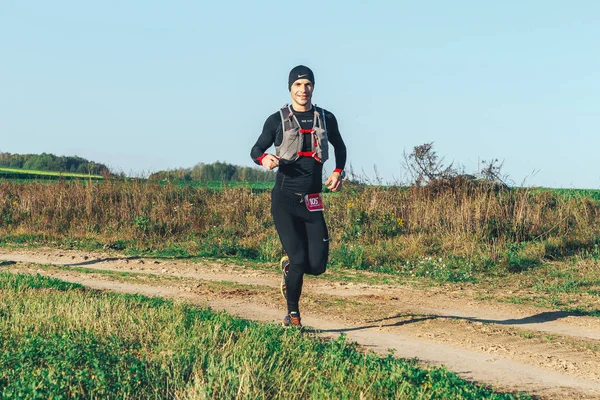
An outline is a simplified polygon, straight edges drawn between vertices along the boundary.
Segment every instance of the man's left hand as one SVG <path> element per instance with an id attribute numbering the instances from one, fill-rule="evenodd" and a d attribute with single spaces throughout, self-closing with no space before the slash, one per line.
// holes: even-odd
<path id="1" fill-rule="evenodd" d="M 341 190 L 342 184 L 342 177 L 340 173 L 338 172 L 333 172 L 329 177 L 325 183 L 328 189 L 329 189 L 334 192 Z"/>

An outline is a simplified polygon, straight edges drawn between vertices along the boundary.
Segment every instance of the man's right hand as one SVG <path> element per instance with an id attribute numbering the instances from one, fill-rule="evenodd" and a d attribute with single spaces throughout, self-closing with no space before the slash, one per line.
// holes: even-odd
<path id="1" fill-rule="evenodd" d="M 279 166 L 279 158 L 276 156 L 271 154 L 267 154 L 262 160 L 261 162 L 262 166 L 269 170 L 271 170 Z"/>

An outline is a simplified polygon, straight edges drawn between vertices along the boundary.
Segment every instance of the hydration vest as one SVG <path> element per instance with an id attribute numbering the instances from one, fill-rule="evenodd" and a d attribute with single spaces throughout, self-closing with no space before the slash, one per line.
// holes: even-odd
<path id="1" fill-rule="evenodd" d="M 276 147 L 276 155 L 281 159 L 289 161 L 294 161 L 303 156 L 311 157 L 323 164 L 328 158 L 328 142 L 325 118 L 325 111 L 314 106 L 314 117 L 312 129 L 302 129 L 290 106 L 286 105 L 280 111 L 283 135 L 281 144 Z M 311 151 L 307 152 L 303 152 L 303 145 L 305 140 L 310 140 L 311 146 Z"/>

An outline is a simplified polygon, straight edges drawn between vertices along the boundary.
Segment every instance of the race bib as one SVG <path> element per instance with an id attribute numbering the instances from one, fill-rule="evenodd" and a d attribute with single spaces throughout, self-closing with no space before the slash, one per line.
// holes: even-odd
<path id="1" fill-rule="evenodd" d="M 321 193 L 315 193 L 313 194 L 308 194 L 304 196 L 305 203 L 308 210 L 312 212 L 319 211 L 323 211 L 324 209 L 323 201 Z"/>

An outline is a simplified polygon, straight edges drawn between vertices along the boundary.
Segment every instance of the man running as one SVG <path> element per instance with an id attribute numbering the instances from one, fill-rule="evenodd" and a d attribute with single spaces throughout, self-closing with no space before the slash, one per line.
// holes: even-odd
<path id="1" fill-rule="evenodd" d="M 301 326 L 299 306 L 304 274 L 319 275 L 325 272 L 329 254 L 329 236 L 323 215 L 322 188 L 323 163 L 328 159 L 328 143 L 332 144 L 334 148 L 336 167 L 324 184 L 332 191 L 340 191 L 342 184 L 342 174 L 346 161 L 346 148 L 338 128 L 337 120 L 332 113 L 312 104 L 312 97 L 315 81 L 313 72 L 307 66 L 299 65 L 290 71 L 288 85 L 291 96 L 291 105 L 287 105 L 267 118 L 260 136 L 251 151 L 251 157 L 258 164 L 270 170 L 279 167 L 272 192 L 271 211 L 276 229 L 287 256 L 281 258 L 282 280 L 282 293 L 287 302 L 288 311 L 283 321 L 283 326 Z M 265 153 L 274 143 L 276 151 L 274 155 Z"/>

